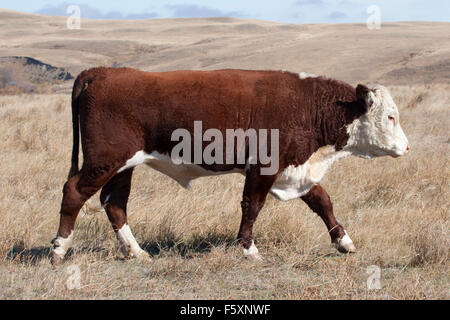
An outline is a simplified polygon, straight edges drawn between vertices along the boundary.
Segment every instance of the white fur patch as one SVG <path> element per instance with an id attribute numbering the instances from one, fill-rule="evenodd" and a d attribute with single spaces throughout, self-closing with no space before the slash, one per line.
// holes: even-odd
<path id="1" fill-rule="evenodd" d="M 296 166 L 292 165 L 286 168 L 277 179 L 270 191 L 271 195 L 280 200 L 285 201 L 297 198 L 304 195 L 315 185 L 319 183 L 333 163 L 338 160 L 350 155 L 350 152 L 344 151 L 336 152 L 334 146 L 327 146 L 320 148 L 302 165 Z"/>
<path id="2" fill-rule="evenodd" d="M 68 237 L 69 238 L 64 238 L 60 236 L 57 236 L 55 240 L 54 238 L 53 244 L 54 246 L 53 253 L 57 256 L 62 259 L 65 255 L 70 247 L 72 243 L 73 235 L 73 230 Z"/>
<path id="3" fill-rule="evenodd" d="M 345 247 L 346 246 L 350 244 L 353 244 L 353 242 L 349 236 L 348 235 L 346 231 L 345 230 L 345 234 L 340 241 L 340 244 Z"/>
<path id="4" fill-rule="evenodd" d="M 190 182 L 196 178 L 210 176 L 232 173 L 238 173 L 245 174 L 245 170 L 237 169 L 226 171 L 210 171 L 205 169 L 200 166 L 193 164 L 175 164 L 168 155 L 157 153 L 159 152 L 153 151 L 150 155 L 141 150 L 136 153 L 133 157 L 126 162 L 125 166 L 117 171 L 120 172 L 143 163 L 144 163 L 156 170 L 172 178 L 185 188 L 190 189 Z"/>
<path id="5" fill-rule="evenodd" d="M 261 259 L 261 257 L 257 248 L 255 245 L 253 240 L 252 239 L 252 243 L 249 249 L 243 249 L 243 253 L 245 257 L 254 259 L 259 260 Z"/>
<path id="6" fill-rule="evenodd" d="M 346 231 L 344 230 L 345 235 L 341 238 L 337 240 L 336 247 L 339 249 L 344 249 L 344 251 L 349 252 L 356 252 L 356 249 L 351 239 L 348 235 Z"/>
<path id="7" fill-rule="evenodd" d="M 117 232 L 116 234 L 118 239 L 119 240 L 121 245 L 121 249 L 123 253 L 126 257 L 138 257 L 142 255 L 144 255 L 148 256 L 148 254 L 143 250 L 142 250 L 134 237 L 128 224 L 124 224 Z"/>
<path id="8" fill-rule="evenodd" d="M 299 73 L 299 77 L 300 79 L 313 78 L 317 78 L 318 76 L 314 74 L 310 73 L 302 72 Z"/>

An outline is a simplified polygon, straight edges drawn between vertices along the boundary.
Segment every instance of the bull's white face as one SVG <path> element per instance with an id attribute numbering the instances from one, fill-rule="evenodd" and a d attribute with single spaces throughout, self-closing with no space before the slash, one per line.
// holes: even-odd
<path id="1" fill-rule="evenodd" d="M 365 92 L 363 97 L 368 109 L 365 114 L 348 126 L 347 131 L 349 135 L 348 143 L 346 147 L 359 157 L 369 158 L 388 155 L 396 157 L 406 154 L 409 150 L 408 141 L 400 125 L 399 112 L 387 88 L 378 85 Z"/>

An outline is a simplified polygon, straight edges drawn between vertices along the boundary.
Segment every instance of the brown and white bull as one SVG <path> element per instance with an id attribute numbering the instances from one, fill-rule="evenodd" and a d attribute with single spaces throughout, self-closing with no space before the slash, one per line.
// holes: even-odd
<path id="1" fill-rule="evenodd" d="M 400 126 L 398 110 L 387 89 L 378 85 L 370 89 L 363 85 L 354 87 L 339 81 L 310 75 L 276 71 L 225 70 L 211 71 L 183 71 L 152 73 L 129 69 L 94 68 L 82 72 L 75 81 L 72 95 L 73 141 L 72 163 L 68 180 L 64 185 L 58 233 L 53 242 L 52 259 L 55 264 L 62 260 L 71 244 L 76 217 L 84 203 L 101 188 L 100 199 L 119 241 L 124 254 L 129 257 L 149 258 L 147 252 L 141 249 L 134 237 L 127 222 L 127 205 L 134 166 L 144 163 L 176 180 L 184 187 L 189 186 L 189 181 L 198 177 L 239 172 L 246 176 L 242 203 L 242 218 L 238 236 L 246 257 L 260 259 L 252 234 L 253 225 L 269 193 L 282 201 L 300 198 L 322 218 L 337 249 L 342 252 L 354 252 L 356 248 L 345 230 L 334 217 L 332 204 L 328 195 L 319 183 L 333 162 L 350 155 L 368 158 L 388 155 L 397 157 L 409 152 L 408 141 Z M 212 163 L 190 161 L 176 162 L 171 155 L 178 142 L 173 139 L 173 132 L 180 129 L 195 135 L 194 123 L 201 121 L 203 131 L 213 129 L 225 136 L 228 129 L 278 130 L 277 149 L 276 171 L 272 174 L 262 174 L 262 169 L 269 165 L 260 161 L 252 161 L 247 138 L 244 143 L 245 161 L 236 164 L 223 161 Z M 79 136 L 81 131 L 83 159 L 82 169 L 78 170 Z M 231 149 L 235 158 L 241 151 L 237 146 Z M 226 145 L 214 156 L 225 154 Z"/>

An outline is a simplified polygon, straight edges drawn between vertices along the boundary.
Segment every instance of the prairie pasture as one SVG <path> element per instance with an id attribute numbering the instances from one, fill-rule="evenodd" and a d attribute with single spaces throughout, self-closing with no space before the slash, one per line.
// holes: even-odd
<path id="1" fill-rule="evenodd" d="M 154 299 L 240 298 L 245 299 L 372 299 L 449 299 L 449 167 L 449 118 L 450 85 L 431 85 L 427 86 L 395 86 L 390 88 L 400 110 L 401 122 L 411 144 L 411 152 L 404 157 L 369 160 L 350 158 L 341 161 L 332 168 L 322 184 L 331 196 L 337 218 L 347 229 L 359 251 L 354 255 L 341 255 L 332 247 L 323 222 L 300 200 L 281 202 L 269 197 L 256 223 L 255 238 L 265 261 L 256 263 L 243 259 L 241 248 L 235 241 L 240 219 L 240 202 L 244 178 L 237 174 L 195 180 L 191 191 L 185 190 L 168 178 L 144 166 L 135 169 L 129 207 L 129 223 L 139 243 L 151 254 L 153 261 L 149 263 L 121 259 L 114 233 L 96 195 L 85 205 L 77 220 L 73 250 L 63 265 L 53 268 L 48 259 L 50 243 L 57 230 L 62 187 L 70 165 L 71 137 L 70 96 L 65 94 L 1 96 L 0 101 L 0 262 L 0 298 L 17 299 L 115 298 Z M 381 289 L 368 290 L 367 282 L 373 265 L 380 267 Z M 68 290 L 73 265 L 80 269 L 80 289 Z"/>
<path id="2" fill-rule="evenodd" d="M 450 299 L 450 193 L 449 182 L 450 135 L 450 23 L 416 22 L 383 23 L 380 30 L 371 31 L 363 24 L 324 24 L 302 25 L 230 18 L 169 19 L 107 21 L 82 19 L 80 30 L 67 30 L 66 18 L 22 13 L 0 8 L 0 57 L 7 57 L 3 61 L 30 61 L 20 57 L 30 57 L 43 62 L 34 67 L 0 63 L 0 299 Z M 227 68 L 286 70 L 318 74 L 348 82 L 353 85 L 381 83 L 389 88 L 399 108 L 402 127 L 410 142 L 411 152 L 397 159 L 387 157 L 370 160 L 347 158 L 334 165 L 321 183 L 332 199 L 336 216 L 354 241 L 359 252 L 349 255 L 340 254 L 332 247 L 325 225 L 300 199 L 282 203 L 269 197 L 255 224 L 255 241 L 264 260 L 260 263 L 245 260 L 236 239 L 241 216 L 240 206 L 244 177 L 238 174 L 198 179 L 193 182 L 191 191 L 185 190 L 169 178 L 144 166 L 135 168 L 128 210 L 128 220 L 138 242 L 152 256 L 152 262 L 123 259 L 111 226 L 96 194 L 82 209 L 76 223 L 73 246 L 64 264 L 54 267 L 49 262 L 50 242 L 56 235 L 63 186 L 69 170 L 72 145 L 70 94 L 73 80 L 48 83 L 64 70 L 75 76 L 82 70 L 94 66 L 126 66 L 148 71 L 187 69 L 209 70 Z M 57 67 L 48 78 L 43 70 L 44 63 Z M 378 277 L 379 287 L 370 282 Z"/>

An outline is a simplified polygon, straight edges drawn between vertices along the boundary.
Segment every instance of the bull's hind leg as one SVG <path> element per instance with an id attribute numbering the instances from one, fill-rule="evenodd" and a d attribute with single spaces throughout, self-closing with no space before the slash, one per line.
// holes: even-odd
<path id="1" fill-rule="evenodd" d="M 52 252 L 52 264 L 59 264 L 63 259 L 72 242 L 72 238 L 75 221 L 79 211 L 85 202 L 86 201 L 77 189 L 77 184 L 81 175 L 78 173 L 70 178 L 65 184 L 63 188 L 63 199 L 61 204 L 60 217 L 60 223 L 56 238 L 52 240 L 53 247 Z"/>
<path id="2" fill-rule="evenodd" d="M 342 226 L 337 221 L 333 213 L 333 207 L 329 195 L 319 184 L 310 189 L 310 190 L 307 194 L 301 197 L 301 198 L 308 206 L 322 218 L 328 230 L 332 241 L 340 252 L 347 253 L 352 252 L 356 252 L 356 249 L 352 241 Z"/>
<path id="3" fill-rule="evenodd" d="M 148 253 L 141 249 L 139 245 L 135 239 L 127 222 L 127 204 L 130 192 L 133 169 L 128 169 L 117 174 L 103 187 L 100 196 L 100 200 L 105 210 L 120 243 L 121 250 L 125 257 L 135 257 L 148 260 L 150 259 Z"/>
<path id="4" fill-rule="evenodd" d="M 100 189 L 111 177 L 114 173 L 114 170 L 102 168 L 97 170 L 93 169 L 84 168 L 68 179 L 63 188 L 63 197 L 60 212 L 60 222 L 56 238 L 52 240 L 53 247 L 51 257 L 53 264 L 59 264 L 63 259 L 72 242 L 73 231 L 76 219 L 80 210 L 86 201 Z"/>
<path id="5" fill-rule="evenodd" d="M 261 176 L 259 173 L 259 168 L 253 168 L 247 172 L 246 177 L 243 195 L 243 199 L 241 203 L 242 211 L 242 218 L 238 236 L 239 239 L 244 248 L 244 257 L 255 260 L 261 260 L 258 250 L 254 243 L 253 238 L 252 230 L 257 217 L 265 202 L 267 195 L 277 176 L 271 175 Z"/>

